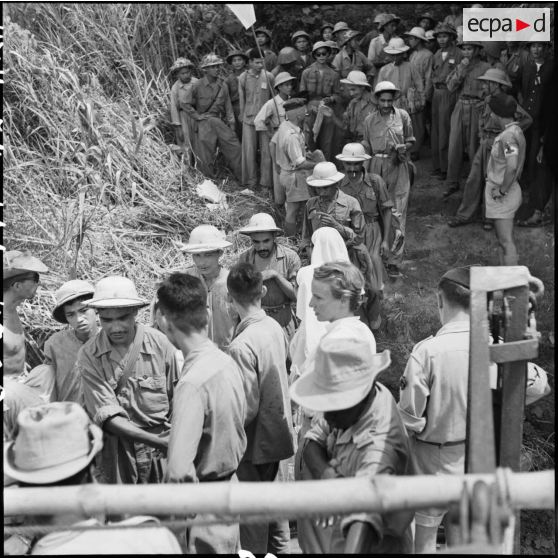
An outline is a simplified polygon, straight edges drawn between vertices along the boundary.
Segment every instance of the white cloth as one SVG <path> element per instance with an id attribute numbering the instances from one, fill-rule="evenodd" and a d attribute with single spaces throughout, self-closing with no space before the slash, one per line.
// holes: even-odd
<path id="1" fill-rule="evenodd" d="M 32 555 L 65 555 L 84 554 L 99 555 L 128 554 L 132 555 L 143 554 L 183 554 L 178 541 L 169 529 L 162 527 L 157 528 L 153 527 L 145 528 L 138 527 L 126 529 L 110 529 L 78 531 L 61 531 L 49 534 L 39 540 L 34 546 L 31 552 Z M 157 518 L 146 516 L 136 516 L 112 525 L 128 526 L 154 522 L 158 523 Z M 100 524 L 97 519 L 90 519 L 74 525 L 91 527 Z"/>
<path id="2" fill-rule="evenodd" d="M 291 382 L 302 374 L 311 362 L 310 358 L 315 351 L 321 338 L 326 333 L 326 323 L 318 321 L 309 304 L 312 296 L 311 287 L 314 269 L 328 262 L 337 261 L 350 261 L 346 246 L 341 236 L 336 230 L 330 227 L 322 227 L 314 232 L 311 239 L 313 248 L 310 265 L 302 267 L 298 272 L 296 280 L 298 285 L 296 313 L 301 322 L 290 344 L 290 352 L 292 364 L 291 369 Z"/>

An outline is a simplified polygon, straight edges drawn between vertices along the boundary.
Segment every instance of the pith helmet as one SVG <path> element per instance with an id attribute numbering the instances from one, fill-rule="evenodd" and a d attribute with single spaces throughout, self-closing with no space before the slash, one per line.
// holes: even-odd
<path id="1" fill-rule="evenodd" d="M 405 35 L 414 37 L 422 40 L 425 42 L 428 40 L 426 36 L 426 34 L 425 30 L 421 27 L 417 26 L 418 27 L 413 27 L 410 31 L 405 33 Z"/>
<path id="2" fill-rule="evenodd" d="M 223 61 L 221 57 L 213 53 L 211 53 L 203 57 L 201 64 L 200 63 L 200 68 L 205 68 L 210 66 L 221 65 L 223 64 Z"/>
<path id="3" fill-rule="evenodd" d="M 240 50 L 236 50 L 229 53 L 226 58 L 226 62 L 231 65 L 232 59 L 233 57 L 238 56 L 242 57 L 247 63 L 249 59 L 246 53 Z"/>
<path id="4" fill-rule="evenodd" d="M 512 84 L 509 79 L 506 72 L 504 70 L 496 68 L 489 68 L 483 75 L 477 78 L 479 80 L 494 82 L 505 86 L 512 87 Z"/>
<path id="5" fill-rule="evenodd" d="M 187 244 L 180 243 L 179 246 L 182 250 L 188 253 L 195 253 L 212 252 L 230 247 L 232 244 L 225 239 L 225 234 L 212 225 L 200 225 L 192 230 Z"/>
<path id="6" fill-rule="evenodd" d="M 321 162 L 316 164 L 311 175 L 306 180 L 307 184 L 316 188 L 332 186 L 344 178 L 345 174 L 338 172 L 334 163 L 330 162 Z"/>
<path id="7" fill-rule="evenodd" d="M 383 48 L 383 51 L 388 54 L 400 54 L 408 51 L 410 47 L 406 45 L 403 39 L 399 37 L 393 37 L 389 42 L 387 46 Z"/>
<path id="8" fill-rule="evenodd" d="M 194 68 L 195 66 L 193 62 L 192 62 L 188 59 L 184 57 L 179 57 L 173 64 L 170 69 L 171 73 L 178 70 L 182 68 Z"/>
<path id="9" fill-rule="evenodd" d="M 389 23 L 393 21 L 397 23 L 401 22 L 400 21 L 400 18 L 394 14 L 388 13 L 384 14 L 380 14 L 383 16 L 378 28 L 379 28 L 380 31 Z"/>
<path id="10" fill-rule="evenodd" d="M 258 33 L 265 34 L 271 42 L 272 38 L 272 34 L 271 31 L 264 27 L 260 27 L 255 30 L 255 34 L 257 35 Z"/>
<path id="11" fill-rule="evenodd" d="M 310 36 L 306 31 L 300 30 L 295 32 L 294 32 L 291 37 L 291 42 L 294 43 L 298 38 L 303 37 L 310 41 L 311 37 Z"/>
<path id="12" fill-rule="evenodd" d="M 247 225 L 239 230 L 240 234 L 250 235 L 254 233 L 263 232 L 271 232 L 278 233 L 283 231 L 275 225 L 276 224 L 272 216 L 266 213 L 259 213 L 252 216 L 249 221 Z"/>
<path id="13" fill-rule="evenodd" d="M 336 156 L 337 159 L 344 162 L 362 162 L 371 159 L 371 156 L 366 153 L 364 147 L 361 143 L 347 143 L 343 148 L 342 153 Z"/>
<path id="14" fill-rule="evenodd" d="M 36 257 L 33 257 L 29 251 L 22 252 L 15 250 L 3 252 L 3 279 L 5 280 L 20 275 L 33 272 L 40 273 L 44 273 L 49 271 L 48 267 Z"/>
<path id="15" fill-rule="evenodd" d="M 441 33 L 445 33 L 457 37 L 458 34 L 454 26 L 448 23 L 442 23 L 437 25 L 437 26 L 433 32 L 433 36 L 435 37 L 439 34 Z"/>
<path id="16" fill-rule="evenodd" d="M 329 41 L 325 41 L 325 44 L 331 48 L 333 50 L 339 51 L 340 49 L 340 48 L 336 41 L 330 40 Z"/>
<path id="17" fill-rule="evenodd" d="M 378 23 L 382 23 L 384 21 L 386 14 L 384 13 L 378 13 L 374 18 L 373 23 L 378 24 Z"/>
<path id="18" fill-rule="evenodd" d="M 276 76 L 275 80 L 275 84 L 274 87 L 277 88 L 278 86 L 290 81 L 296 80 L 296 78 L 291 75 L 287 72 L 281 72 Z"/>
<path id="19" fill-rule="evenodd" d="M 371 85 L 368 82 L 366 76 L 363 72 L 357 70 L 353 70 L 348 74 L 346 78 L 340 80 L 340 82 L 344 84 L 362 86 L 371 89 Z"/>
<path id="20" fill-rule="evenodd" d="M 395 93 L 395 99 L 400 95 L 400 89 L 395 86 L 392 82 L 386 81 L 382 81 L 377 84 L 374 90 L 374 94 L 376 97 L 383 92 L 388 91 Z"/>
<path id="21" fill-rule="evenodd" d="M 341 31 L 347 31 L 350 29 L 347 23 L 342 21 L 339 21 L 334 25 L 333 30 L 333 34 L 335 34 Z"/>
<path id="22" fill-rule="evenodd" d="M 139 298 L 135 285 L 130 279 L 120 276 L 109 276 L 98 281 L 95 286 L 95 290 L 93 298 L 87 302 L 87 305 L 94 308 L 103 308 L 142 307 L 149 304 L 147 301 Z"/>
<path id="23" fill-rule="evenodd" d="M 321 48 L 325 48 L 329 50 L 331 49 L 325 41 L 317 41 L 312 47 L 312 53 L 313 55 L 315 51 Z"/>
<path id="24" fill-rule="evenodd" d="M 353 30 L 349 30 L 343 35 L 339 43 L 341 47 L 347 44 L 352 39 L 362 35 L 362 33 L 358 31 Z"/>
<path id="25" fill-rule="evenodd" d="M 300 59 L 300 53 L 293 47 L 288 46 L 281 49 L 278 54 L 277 63 L 279 65 L 284 65 L 292 63 Z"/>
<path id="26" fill-rule="evenodd" d="M 89 282 L 82 280 L 70 280 L 62 285 L 55 293 L 56 302 L 52 314 L 55 320 L 61 323 L 67 323 L 67 320 L 63 311 L 63 306 L 72 301 L 83 296 L 90 295 L 89 298 L 93 297 L 95 289 Z"/>
<path id="27" fill-rule="evenodd" d="M 321 26 L 320 31 L 322 32 L 327 28 L 331 28 L 333 31 L 334 26 L 333 24 L 326 22 L 324 22 Z"/>
<path id="28" fill-rule="evenodd" d="M 419 21 L 423 19 L 429 19 L 431 22 L 432 26 L 435 26 L 437 22 L 437 20 L 429 13 L 427 12 L 419 16 L 418 21 Z"/>
<path id="29" fill-rule="evenodd" d="M 425 35 L 428 41 L 432 41 L 436 39 L 435 38 L 433 30 L 430 30 L 426 31 Z"/>

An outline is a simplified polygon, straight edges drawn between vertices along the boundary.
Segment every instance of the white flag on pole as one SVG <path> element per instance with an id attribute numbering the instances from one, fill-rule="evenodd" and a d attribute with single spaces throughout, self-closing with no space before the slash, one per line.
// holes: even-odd
<path id="1" fill-rule="evenodd" d="M 234 14 L 239 20 L 246 29 L 248 29 L 256 22 L 256 18 L 253 4 L 225 4 Z"/>

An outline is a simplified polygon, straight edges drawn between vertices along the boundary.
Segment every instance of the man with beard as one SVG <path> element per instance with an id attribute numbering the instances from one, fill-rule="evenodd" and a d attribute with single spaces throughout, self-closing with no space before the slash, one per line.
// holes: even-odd
<path id="1" fill-rule="evenodd" d="M 300 258 L 294 250 L 276 242 L 277 235 L 282 231 L 276 225 L 272 216 L 265 213 L 259 213 L 252 216 L 247 225 L 239 230 L 240 233 L 249 236 L 252 242 L 252 247 L 239 255 L 238 263 L 244 262 L 253 264 L 257 270 L 261 272 L 267 292 L 260 303 L 264 311 L 282 326 L 289 340 L 295 332 L 296 326 L 293 306 L 296 302 L 296 275 L 301 266 Z"/>

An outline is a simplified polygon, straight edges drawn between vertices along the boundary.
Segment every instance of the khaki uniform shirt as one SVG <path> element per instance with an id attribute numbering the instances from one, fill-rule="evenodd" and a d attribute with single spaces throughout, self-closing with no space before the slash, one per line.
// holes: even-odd
<path id="1" fill-rule="evenodd" d="M 45 363 L 53 366 L 55 370 L 55 386 L 52 396 L 52 401 L 72 401 L 83 405 L 83 393 L 81 376 L 75 373 L 75 366 L 77 359 L 78 353 L 84 343 L 77 338 L 73 329 L 69 328 L 53 334 L 45 343 L 44 350 L 46 359 Z"/>
<path id="2" fill-rule="evenodd" d="M 372 99 L 371 93 L 365 92 L 360 100 L 351 99 L 343 116 L 344 123 L 348 130 L 351 137 L 354 141 L 361 141 L 364 133 L 364 121 L 366 117 L 376 109 L 376 105 Z"/>
<path id="3" fill-rule="evenodd" d="M 178 80 L 172 86 L 170 94 L 170 103 L 171 123 L 177 125 L 181 125 L 180 111 L 185 103 L 187 102 L 187 95 L 192 86 L 199 81 L 198 78 L 192 77 L 189 83 L 184 83 Z"/>
<path id="4" fill-rule="evenodd" d="M 285 102 L 278 93 L 276 96 L 265 103 L 254 118 L 254 124 L 257 131 L 269 131 L 272 133 L 278 129 L 281 123 L 285 121 L 286 113 L 283 107 Z"/>
<path id="5" fill-rule="evenodd" d="M 304 215 L 301 248 L 311 245 L 311 239 L 313 232 L 321 227 L 320 219 L 316 212 L 321 212 L 329 214 L 342 226 L 342 230 L 339 231 L 346 243 L 353 244 L 358 244 L 362 243 L 365 222 L 363 213 L 359 203 L 355 198 L 348 195 L 339 189 L 334 199 L 326 205 L 322 203 L 319 196 L 315 196 L 307 201 Z"/>
<path id="6" fill-rule="evenodd" d="M 432 68 L 431 73 L 431 80 L 432 86 L 441 85 L 447 87 L 447 77 L 450 75 L 460 62 L 463 57 L 461 50 L 452 44 L 446 51 L 439 50 L 434 53 L 431 59 L 431 64 Z M 446 52 L 447 54 L 444 60 L 443 53 Z M 431 92 L 427 91 L 428 96 Z"/>
<path id="7" fill-rule="evenodd" d="M 393 207 L 393 203 L 389 196 L 385 182 L 382 177 L 377 174 L 365 175 L 358 183 L 351 183 L 347 176 L 340 182 L 340 189 L 346 194 L 356 199 L 359 203 L 366 222 L 370 222 L 377 219 L 379 215 L 384 209 Z M 379 200 L 376 193 L 377 191 L 379 195 Z"/>
<path id="8" fill-rule="evenodd" d="M 373 73 L 373 66 L 364 54 L 360 51 L 356 51 L 350 56 L 344 46 L 341 51 L 334 57 L 332 64 L 334 68 L 339 74 L 342 79 L 346 78 L 350 71 L 357 70 L 366 74 L 369 73 Z"/>
<path id="9" fill-rule="evenodd" d="M 288 378 L 286 364 L 288 349 L 287 339 L 280 325 L 262 310 L 243 319 L 236 328 L 235 335 L 228 352 L 238 364 L 242 374 L 247 405 L 246 418 L 247 447 L 243 460 L 258 464 L 273 463 L 291 457 L 294 453 L 291 411 L 288 389 Z"/>
<path id="10" fill-rule="evenodd" d="M 433 53 L 426 48 L 418 50 L 413 50 L 409 57 L 410 64 L 416 68 L 420 77 L 421 77 L 424 92 L 426 98 L 431 89 L 431 83 L 432 61 Z"/>
<path id="11" fill-rule="evenodd" d="M 253 125 L 254 123 L 254 118 L 265 103 L 273 97 L 274 76 L 269 72 L 267 72 L 267 80 L 265 69 L 256 76 L 251 70 L 247 70 L 238 77 L 239 89 L 240 117 L 243 123 Z"/>
<path id="12" fill-rule="evenodd" d="M 3 405 L 3 438 L 5 442 L 15 439 L 18 430 L 17 417 L 20 412 L 27 408 L 45 404 L 38 391 L 22 383 L 12 376 L 4 376 L 3 381 L 4 394 Z"/>
<path id="13" fill-rule="evenodd" d="M 398 407 L 406 427 L 408 431 L 416 433 L 417 438 L 436 443 L 442 443 L 466 440 L 466 425 L 470 329 L 469 320 L 451 322 L 443 326 L 436 334 L 416 344 L 408 361 L 400 385 L 400 399 Z"/>
<path id="14" fill-rule="evenodd" d="M 246 436 L 244 428 L 246 409 L 246 402 L 240 370 L 232 358 L 221 351 L 208 339 L 199 346 L 186 355 L 181 377 L 175 388 L 174 405 L 168 452 L 168 465 L 167 480 L 171 482 L 200 482 L 226 479 L 234 474 L 246 449 Z"/>
<path id="15" fill-rule="evenodd" d="M 302 73 L 299 89 L 300 92 L 308 92 L 309 100 L 321 99 L 338 93 L 340 88 L 339 75 L 334 69 L 330 68 L 318 69 L 317 63 L 314 63 L 308 67 Z"/>
<path id="16" fill-rule="evenodd" d="M 491 67 L 488 63 L 483 61 L 478 58 L 474 58 L 470 60 L 469 65 L 465 67 L 460 64 L 456 66 L 452 72 L 448 76 L 446 80 L 447 87 L 451 91 L 459 91 L 459 97 L 473 97 L 480 100 L 482 97 L 482 81 L 477 79 L 481 76 Z"/>
<path id="17" fill-rule="evenodd" d="M 400 64 L 396 65 L 392 62 L 385 65 L 380 69 L 377 75 L 377 82 L 390 81 L 400 89 L 400 96 L 394 100 L 394 107 L 402 108 L 411 114 L 420 110 L 424 107 L 425 99 L 423 80 L 417 68 L 408 61 L 404 61 Z"/>
<path id="18" fill-rule="evenodd" d="M 364 138 L 362 143 L 369 154 L 380 153 L 390 153 L 395 143 L 415 142 L 415 138 L 413 134 L 411 120 L 407 112 L 401 109 L 395 108 L 386 116 L 382 116 L 378 109 L 368 115 L 364 123 Z"/>
<path id="19" fill-rule="evenodd" d="M 275 140 L 277 146 L 276 151 L 276 163 L 282 170 L 289 171 L 293 171 L 305 161 L 306 146 L 303 132 L 300 128 L 289 121 L 284 121 L 279 126 Z"/>
<path id="20" fill-rule="evenodd" d="M 321 415 L 316 416 L 304 438 L 314 441 L 326 449 L 330 465 L 341 478 L 386 474 L 397 475 L 410 475 L 414 473 L 408 436 L 394 400 L 388 389 L 377 382 L 374 388 L 374 398 L 355 425 L 344 430 L 332 429 Z M 343 552 L 345 540 L 343 533 L 353 521 L 360 521 L 370 524 L 383 539 L 380 548 L 374 549 L 377 554 L 396 552 L 404 553 L 412 552 L 412 539 L 409 532 L 409 526 L 415 512 L 406 511 L 398 513 L 382 514 L 376 512 L 350 514 L 334 526 L 330 553 Z"/>
<path id="21" fill-rule="evenodd" d="M 388 59 L 386 54 L 382 51 L 387 44 L 383 33 L 380 33 L 379 35 L 370 41 L 368 52 L 368 59 L 372 65 L 371 73 L 376 74 L 379 68 L 384 63 L 386 63 Z"/>
<path id="22" fill-rule="evenodd" d="M 210 83 L 207 77 L 205 76 L 199 80 L 187 91 L 184 110 L 195 115 L 201 115 L 206 113 L 212 116 L 222 119 L 230 125 L 234 124 L 235 120 L 227 84 L 223 80 L 219 78 L 214 82 Z"/>
<path id="23" fill-rule="evenodd" d="M 521 174 L 524 165 L 526 153 L 526 142 L 522 131 L 517 122 L 513 122 L 506 125 L 505 129 L 495 138 L 488 163 L 487 170 L 487 182 L 499 186 L 503 185 L 506 171 L 511 163 L 510 157 L 517 157 L 517 164 L 515 167 L 512 179 L 507 186 L 517 182 Z"/>

